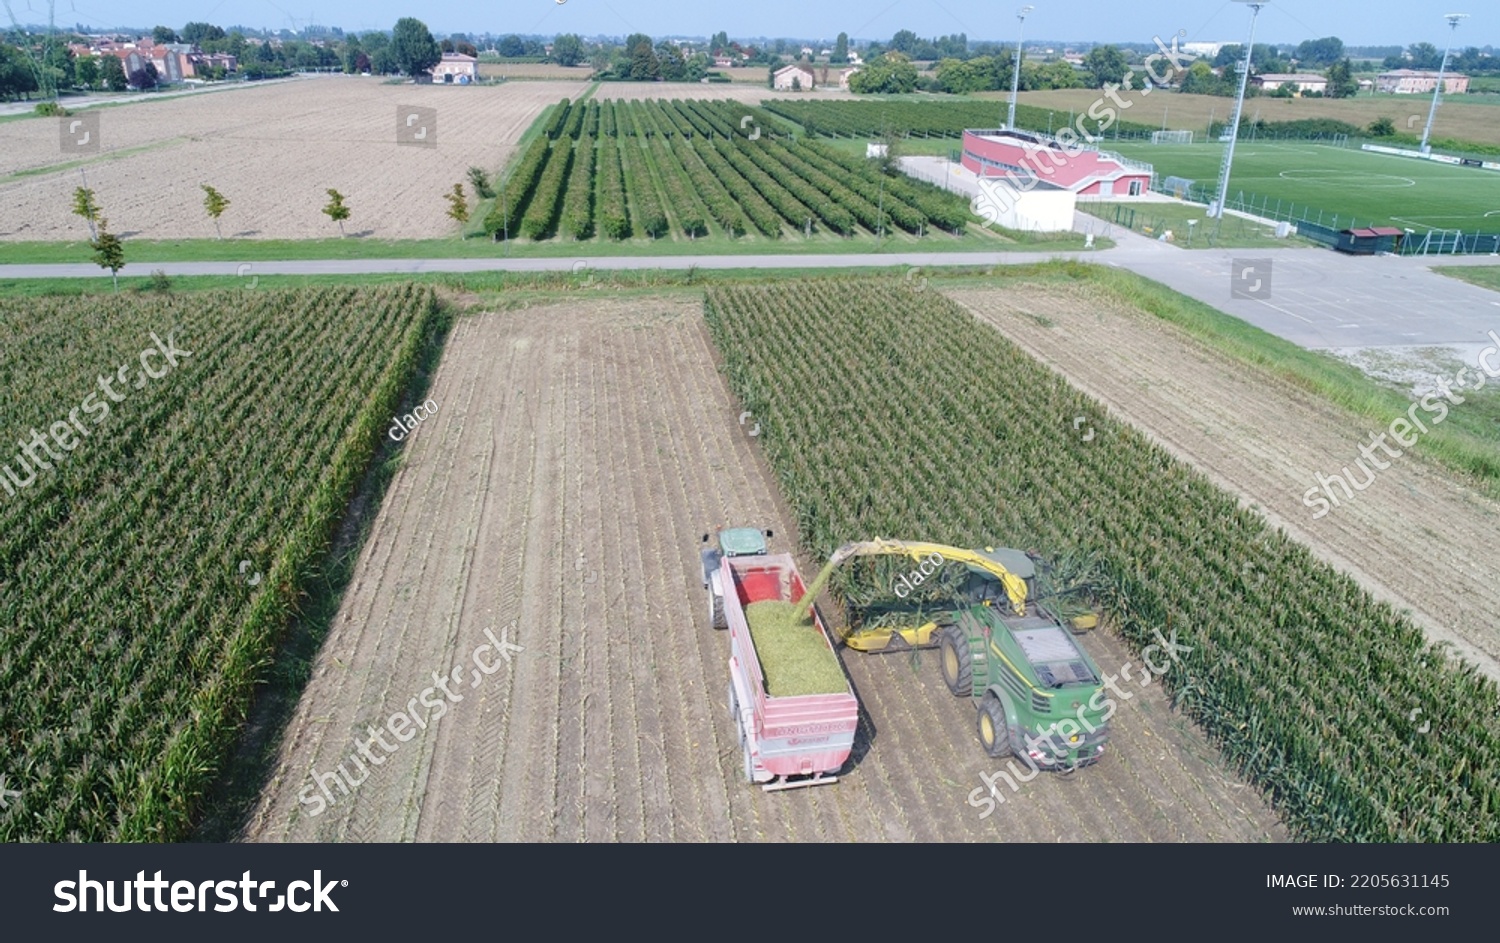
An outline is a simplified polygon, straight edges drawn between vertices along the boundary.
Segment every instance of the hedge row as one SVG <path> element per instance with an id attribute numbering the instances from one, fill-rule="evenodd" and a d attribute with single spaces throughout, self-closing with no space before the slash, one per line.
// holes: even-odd
<path id="1" fill-rule="evenodd" d="M 553 114 L 546 131 L 546 138 L 554 140 L 561 135 L 568 119 L 571 107 L 569 98 L 563 98 Z"/>
<path id="2" fill-rule="evenodd" d="M 806 203 L 791 193 L 768 173 L 751 160 L 727 138 L 719 138 L 712 141 L 716 148 L 739 174 L 794 228 L 801 229 L 819 215 Z"/>
<path id="3" fill-rule="evenodd" d="M 550 154 L 521 223 L 522 235 L 531 240 L 545 239 L 551 234 L 557 218 L 563 187 L 566 180 L 573 150 L 571 141 L 564 136 L 550 150 Z"/>
<path id="4" fill-rule="evenodd" d="M 853 235 L 857 226 L 857 221 L 853 214 L 830 199 L 814 186 L 794 174 L 788 172 L 784 166 L 767 155 L 764 149 L 752 146 L 742 146 L 738 149 L 766 173 L 775 176 L 780 184 L 807 206 L 812 208 L 820 220 L 832 230 L 844 236 Z"/>
<path id="5" fill-rule="evenodd" d="M 720 180 L 743 210 L 758 231 L 771 238 L 779 238 L 781 234 L 781 218 L 765 199 L 746 181 L 742 178 L 708 140 L 700 137 L 694 137 L 688 143 L 701 158 L 716 178 Z"/>
<path id="6" fill-rule="evenodd" d="M 595 162 L 595 141 L 589 134 L 585 133 L 578 141 L 573 153 L 572 166 L 567 182 L 560 230 L 576 240 L 588 239 L 593 233 L 593 182 Z"/>
<path id="7" fill-rule="evenodd" d="M 485 220 L 485 229 L 489 234 L 514 235 L 517 230 L 517 224 L 525 210 L 548 156 L 549 144 L 547 137 L 541 136 L 534 140 L 528 147 L 510 177 L 501 188 L 500 197 Z"/>
<path id="8" fill-rule="evenodd" d="M 598 167 L 596 175 L 599 188 L 596 203 L 596 213 L 600 230 L 609 238 L 619 240 L 630 236 L 630 226 L 626 203 L 625 190 L 619 156 L 619 138 L 605 138 L 600 143 L 597 155 Z"/>
<path id="9" fill-rule="evenodd" d="M 897 219 L 892 206 L 900 204 L 888 194 L 876 196 L 876 202 L 870 200 L 792 152 L 778 141 L 760 141 L 746 146 L 759 146 L 786 168 L 788 172 L 800 176 L 853 214 L 871 233 L 882 229 L 882 207 L 886 216 L 893 220 Z M 913 231 L 926 219 L 906 206 L 905 213 L 915 214 L 918 220 L 910 226 Z"/>
<path id="10" fill-rule="evenodd" d="M 673 152 L 678 157 L 694 188 L 712 217 L 717 222 L 734 238 L 748 232 L 749 224 L 742 209 L 720 179 L 710 168 L 699 154 L 690 147 L 682 146 Z"/>
<path id="11" fill-rule="evenodd" d="M 664 140 L 657 138 L 650 143 L 650 156 L 663 186 L 663 190 L 678 221 L 679 227 L 690 239 L 708 233 L 706 220 L 693 193 L 693 187 L 672 149 Z"/>
<path id="12" fill-rule="evenodd" d="M 668 221 L 659 199 L 641 143 L 629 141 L 621 143 L 619 151 L 626 192 L 634 212 L 635 222 L 640 230 L 654 239 L 666 233 L 668 229 Z"/>
<path id="13" fill-rule="evenodd" d="M 935 185 L 900 174 L 886 177 L 887 191 L 922 212 L 931 224 L 953 233 L 962 232 L 973 217 L 966 200 Z M 795 144 L 823 161 L 834 164 L 851 173 L 870 179 L 877 179 L 881 172 L 870 160 L 846 153 L 816 141 L 804 140 Z"/>

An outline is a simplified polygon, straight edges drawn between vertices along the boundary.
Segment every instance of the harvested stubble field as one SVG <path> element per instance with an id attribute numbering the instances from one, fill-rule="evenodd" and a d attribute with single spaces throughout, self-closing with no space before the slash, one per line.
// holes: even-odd
<path id="1" fill-rule="evenodd" d="M 933 656 L 867 656 L 841 651 L 863 706 L 854 758 L 838 784 L 769 795 L 745 783 L 726 699 L 728 638 L 706 627 L 698 557 L 702 532 L 742 522 L 775 529 L 779 546 L 796 545 L 791 519 L 719 373 L 697 297 L 583 301 L 460 319 L 430 393 L 440 411 L 413 434 L 257 807 L 241 836 L 249 840 L 627 840 L 1284 841 L 1286 832 L 1255 791 L 1224 771 L 1213 748 L 1170 707 L 1158 684 L 1138 689 L 1116 715 L 1111 754 L 1079 776 L 1043 775 L 1023 785 L 986 819 L 967 799 L 998 766 L 977 745 L 973 708 L 946 692 Z M 357 745 L 454 665 L 465 666 L 462 701 L 383 760 L 359 786 L 315 817 L 302 801 L 313 775 L 343 767 L 358 780 Z M 523 648 L 473 688 L 466 667 L 489 631 Z M 1102 669 L 1115 673 L 1133 658 L 1121 640 L 1097 632 L 1086 642 Z M 822 561 L 802 559 L 804 576 Z"/>
<path id="2" fill-rule="evenodd" d="M 499 62 L 482 60 L 476 65 L 481 78 L 494 78 L 565 81 L 576 82 L 589 80 L 593 73 L 592 67 L 586 64 L 575 66 L 563 66 L 555 63 Z"/>
<path id="3" fill-rule="evenodd" d="M 349 233 L 386 239 L 435 238 L 458 233 L 442 195 L 474 165 L 498 172 L 525 130 L 546 107 L 583 91 L 583 83 L 540 81 L 469 87 L 387 85 L 376 79 L 356 76 L 325 77 L 100 109 L 100 151 L 92 156 L 61 153 L 57 121 L 41 118 L 0 124 L 0 200 L 7 208 L 0 225 L 0 240 L 87 240 L 88 226 L 70 212 L 72 191 L 83 182 L 73 162 L 84 157 L 82 168 L 115 233 L 152 239 L 213 238 L 216 230 L 204 211 L 202 183 L 216 187 L 232 202 L 220 221 L 226 238 L 335 238 L 339 229 L 321 211 L 328 187 L 340 190 L 353 214 L 344 226 Z M 404 105 L 437 109 L 437 144 L 433 147 L 396 144 L 397 110 Z"/>

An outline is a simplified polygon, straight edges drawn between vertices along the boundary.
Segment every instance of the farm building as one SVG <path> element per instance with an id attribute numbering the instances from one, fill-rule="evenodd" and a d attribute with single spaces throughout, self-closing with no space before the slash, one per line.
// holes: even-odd
<path id="1" fill-rule="evenodd" d="M 811 69 L 796 65 L 789 65 L 775 71 L 773 75 L 773 88 L 782 91 L 787 91 L 796 89 L 805 90 L 812 90 L 815 86 L 815 77 Z"/>
<path id="2" fill-rule="evenodd" d="M 1327 80 L 1324 76 L 1308 73 L 1268 73 L 1252 76 L 1251 81 L 1255 86 L 1268 91 L 1274 91 L 1287 84 L 1291 84 L 1299 96 L 1305 93 L 1315 92 L 1321 94 L 1325 92 L 1327 87 Z"/>
<path id="3" fill-rule="evenodd" d="M 1375 81 L 1378 92 L 1396 94 L 1429 94 L 1435 90 L 1439 73 L 1434 71 L 1403 69 L 1399 69 L 1380 73 Z M 1444 76 L 1444 94 L 1461 94 L 1467 92 L 1469 84 L 1469 77 L 1463 74 L 1449 73 Z"/>
<path id="4" fill-rule="evenodd" d="M 444 52 L 440 61 L 431 71 L 434 83 L 448 84 L 469 84 L 477 81 L 477 58 L 454 52 Z"/>
<path id="5" fill-rule="evenodd" d="M 1148 192 L 1152 177 L 1152 166 L 1079 143 L 1069 146 L 1056 138 L 1043 134 L 1004 129 L 1000 130 L 964 130 L 961 165 L 981 178 L 1001 176 L 1036 178 L 1067 190 L 1078 196 L 1138 196 Z"/>
<path id="6" fill-rule="evenodd" d="M 853 67 L 845 69 L 839 71 L 839 87 L 843 90 L 848 90 L 850 78 L 856 73 L 860 71 L 860 67 Z"/>
<path id="7" fill-rule="evenodd" d="M 979 193 L 970 208 L 983 219 L 1008 229 L 1031 232 L 1064 232 L 1072 229 L 1076 208 L 1077 194 L 1065 188 L 1039 179 L 1019 185 L 1012 184 L 1012 178 L 992 178 L 978 182 Z"/>

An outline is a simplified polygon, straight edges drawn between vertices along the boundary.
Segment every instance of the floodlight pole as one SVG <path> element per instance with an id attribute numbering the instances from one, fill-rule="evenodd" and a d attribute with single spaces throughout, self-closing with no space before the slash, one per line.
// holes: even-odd
<path id="1" fill-rule="evenodd" d="M 1008 109 L 1006 128 L 1012 131 L 1015 127 L 1015 119 L 1023 42 L 1024 20 L 1027 14 L 1035 8 L 1027 4 L 1019 9 L 1017 16 L 1020 25 L 1018 29 L 1018 36 L 1013 75 L 1013 84 Z"/>
<path id="2" fill-rule="evenodd" d="M 1220 173 L 1219 189 L 1217 201 L 1209 210 L 1208 216 L 1222 220 L 1226 200 L 1233 157 L 1253 53 L 1253 40 L 1256 20 L 1261 9 L 1266 4 L 1262 2 L 1247 2 L 1253 12 L 1244 60 L 1242 65 L 1235 105 L 1230 121 L 1230 139 L 1227 146 Z M 1246 2 L 1246 0 L 1236 0 L 1236 2 Z"/>
<path id="3" fill-rule="evenodd" d="M 1419 149 L 1422 154 L 1428 154 L 1430 150 L 1429 139 L 1435 116 L 1443 88 L 1445 72 L 1452 44 L 1452 39 L 1460 20 L 1468 16 L 1458 12 L 1444 15 L 1450 26 L 1450 37 L 1442 59 L 1431 106 Z"/>

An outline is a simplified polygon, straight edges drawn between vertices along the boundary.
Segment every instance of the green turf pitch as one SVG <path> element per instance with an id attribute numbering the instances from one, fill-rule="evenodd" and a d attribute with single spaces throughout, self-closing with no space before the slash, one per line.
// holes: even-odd
<path id="1" fill-rule="evenodd" d="M 1231 209 L 1241 193 L 1258 206 L 1264 198 L 1272 211 L 1280 200 L 1283 216 L 1293 203 L 1300 218 L 1304 206 L 1311 207 L 1314 221 L 1321 209 L 1325 226 L 1338 214 L 1338 227 L 1348 226 L 1352 218 L 1359 226 L 1394 226 L 1423 232 L 1433 229 L 1500 232 L 1500 171 L 1456 166 L 1311 143 L 1242 141 L 1236 146 L 1229 195 Z M 1164 145 L 1123 141 L 1111 147 L 1128 157 L 1152 163 L 1159 178 L 1183 176 L 1212 192 L 1216 188 L 1223 144 Z"/>

